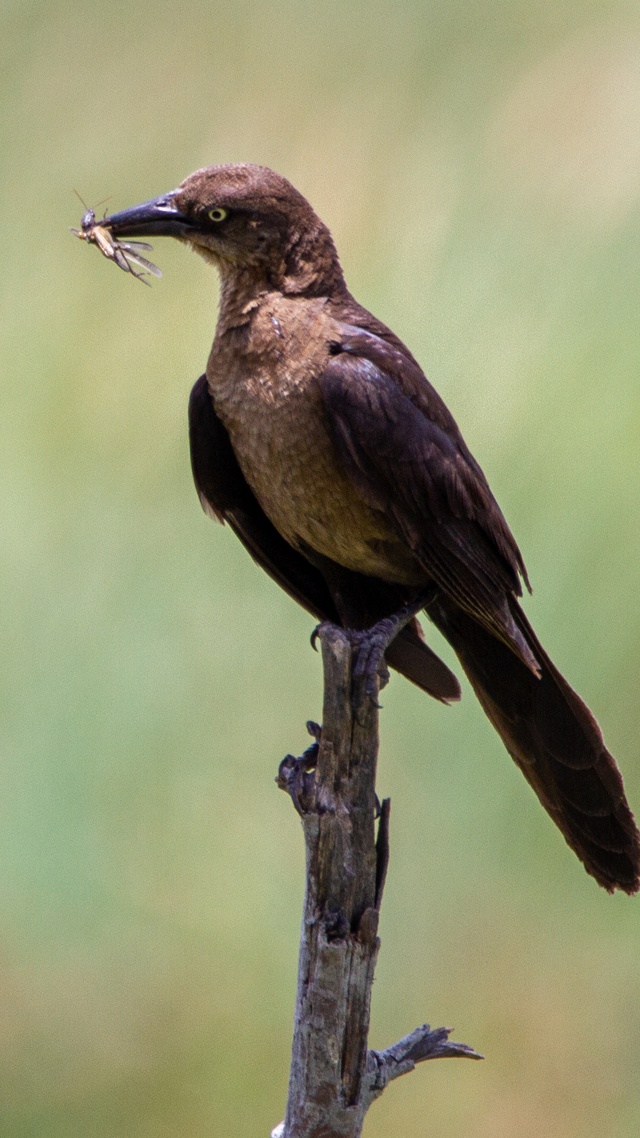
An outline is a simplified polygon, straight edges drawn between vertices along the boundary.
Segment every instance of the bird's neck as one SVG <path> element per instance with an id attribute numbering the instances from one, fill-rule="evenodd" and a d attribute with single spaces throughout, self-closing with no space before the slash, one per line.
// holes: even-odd
<path id="1" fill-rule="evenodd" d="M 219 268 L 221 287 L 217 335 L 223 334 L 227 331 L 244 326 L 250 321 L 252 314 L 259 305 L 261 300 L 271 289 L 267 276 L 258 270 L 256 266 L 242 266 L 219 263 Z"/>
<path id="2" fill-rule="evenodd" d="M 314 216 L 314 223 L 291 231 L 281 270 L 280 289 L 285 295 L 298 295 L 310 298 L 323 296 L 337 300 L 349 294 L 331 233 L 321 220 Z"/>
<path id="3" fill-rule="evenodd" d="M 218 333 L 245 325 L 265 295 L 275 293 L 308 299 L 323 297 L 338 300 L 349 296 L 343 273 L 329 232 L 320 222 L 317 231 L 300 233 L 279 260 L 244 264 L 229 260 L 217 259 L 216 263 L 221 279 L 220 309 L 218 327 Z"/>

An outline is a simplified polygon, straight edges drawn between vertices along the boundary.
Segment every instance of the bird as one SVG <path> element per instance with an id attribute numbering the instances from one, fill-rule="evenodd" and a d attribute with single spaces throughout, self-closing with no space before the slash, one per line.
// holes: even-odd
<path id="1" fill-rule="evenodd" d="M 481 469 L 468 448 L 451 413 L 401 339 L 356 301 L 349 291 L 331 233 L 302 194 L 285 177 L 261 165 L 232 164 L 199 168 L 168 193 L 100 219 L 114 239 L 171 236 L 191 247 L 218 270 L 221 285 L 218 320 L 206 370 L 193 387 L 189 404 L 189 430 L 193 476 L 202 506 L 211 517 L 229 525 L 257 563 L 313 617 L 374 638 L 373 663 L 386 662 L 434 698 L 448 704 L 461 698 L 458 679 L 426 642 L 417 614 L 424 612 L 451 645 L 483 709 L 503 743 L 585 869 L 607 891 L 637 892 L 640 887 L 640 838 L 615 759 L 610 755 L 595 717 L 549 658 L 519 603 L 529 583 L 523 557 Z"/>

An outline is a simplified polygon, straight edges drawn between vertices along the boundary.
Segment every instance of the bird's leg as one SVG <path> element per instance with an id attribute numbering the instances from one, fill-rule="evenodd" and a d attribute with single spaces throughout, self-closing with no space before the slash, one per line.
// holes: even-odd
<path id="1" fill-rule="evenodd" d="M 377 692 L 388 683 L 389 675 L 384 656 L 387 649 L 401 631 L 425 606 L 433 598 L 434 586 L 427 589 L 423 590 L 412 600 L 405 604 L 393 614 L 380 620 L 368 629 L 358 630 L 348 628 L 344 630 L 347 634 L 354 649 L 353 675 L 355 679 L 365 678 L 367 695 L 377 703 Z M 316 639 L 331 622 L 322 622 L 314 631 L 311 642 L 314 647 Z"/>
<path id="2" fill-rule="evenodd" d="M 384 618 L 368 629 L 356 632 L 348 631 L 356 652 L 353 670 L 354 678 L 365 678 L 367 695 L 376 703 L 377 692 L 388 683 L 389 675 L 384 656 L 386 650 L 401 631 L 424 607 L 427 597 L 426 592 L 421 592 L 414 600 L 403 605 L 396 613 Z"/>

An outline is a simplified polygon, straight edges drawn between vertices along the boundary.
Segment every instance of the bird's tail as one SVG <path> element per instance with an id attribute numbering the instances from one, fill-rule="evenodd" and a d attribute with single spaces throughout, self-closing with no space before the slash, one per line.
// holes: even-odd
<path id="1" fill-rule="evenodd" d="M 607 750 L 596 719 L 547 656 L 516 600 L 510 601 L 513 618 L 540 664 L 540 679 L 502 642 L 494 637 L 442 593 L 426 607 L 429 616 L 454 649 L 485 712 L 500 735 L 506 747 L 589 874 L 611 893 L 616 887 L 632 895 L 640 889 L 640 836 L 625 797 L 622 777 L 615 761 Z"/>
<path id="2" fill-rule="evenodd" d="M 431 696 L 446 704 L 459 700 L 462 694 L 457 678 L 430 648 L 425 642 L 419 622 L 414 618 L 405 626 L 386 650 L 385 655 L 387 663 Z"/>

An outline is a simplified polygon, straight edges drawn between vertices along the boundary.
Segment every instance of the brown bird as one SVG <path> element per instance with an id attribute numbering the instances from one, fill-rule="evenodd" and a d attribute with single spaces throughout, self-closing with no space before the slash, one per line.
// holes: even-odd
<path id="1" fill-rule="evenodd" d="M 518 603 L 527 576 L 522 556 L 481 470 L 468 449 L 450 412 L 399 338 L 350 296 L 330 232 L 303 197 L 284 177 L 256 164 L 199 169 L 172 192 L 101 220 L 115 238 L 168 235 L 187 243 L 218 269 L 222 281 L 219 318 L 206 371 L 192 390 L 189 412 L 193 474 L 202 505 L 209 514 L 232 527 L 251 555 L 289 594 L 316 617 L 355 630 L 372 629 L 367 667 L 376 668 L 385 649 L 387 662 L 437 699 L 447 703 L 460 697 L 459 681 L 425 643 L 414 614 L 422 608 L 452 645 L 483 708 L 509 752 L 587 870 L 605 889 L 634 893 L 640 886 L 640 840 L 616 763 L 607 750 L 595 718 L 547 656 Z"/>

